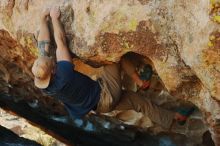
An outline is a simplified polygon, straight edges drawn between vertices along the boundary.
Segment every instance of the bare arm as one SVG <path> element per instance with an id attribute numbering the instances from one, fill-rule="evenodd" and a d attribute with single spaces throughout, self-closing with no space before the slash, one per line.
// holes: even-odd
<path id="1" fill-rule="evenodd" d="M 63 28 L 59 19 L 60 13 L 60 12 L 59 8 L 55 8 L 57 7 L 51 9 L 50 16 L 51 16 L 54 30 L 55 42 L 56 40 L 57 48 L 56 53 L 57 61 L 67 61 L 72 62 L 71 56 L 68 48 L 67 47 L 66 43 L 65 34 Z"/>
<path id="2" fill-rule="evenodd" d="M 126 57 L 122 57 L 121 60 L 121 64 L 122 68 L 128 76 L 130 76 L 133 80 L 138 86 L 142 86 L 143 84 L 143 82 L 140 78 L 137 72 L 136 73 L 136 69 L 133 63 Z"/>
<path id="3" fill-rule="evenodd" d="M 50 40 L 50 34 L 48 26 L 47 16 L 49 16 L 49 11 L 50 13 L 49 9 L 45 9 L 42 13 L 40 19 L 40 29 L 38 37 L 38 42 L 39 56 L 49 56 Z"/>

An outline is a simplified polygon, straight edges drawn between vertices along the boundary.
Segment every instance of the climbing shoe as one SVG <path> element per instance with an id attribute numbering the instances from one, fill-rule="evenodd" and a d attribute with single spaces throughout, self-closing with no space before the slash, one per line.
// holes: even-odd
<path id="1" fill-rule="evenodd" d="M 182 108 L 177 110 L 178 115 L 179 114 L 177 119 L 176 119 L 179 125 L 184 125 L 186 122 L 189 116 L 195 111 L 195 107 L 193 107 L 186 109 L 187 108 Z"/>

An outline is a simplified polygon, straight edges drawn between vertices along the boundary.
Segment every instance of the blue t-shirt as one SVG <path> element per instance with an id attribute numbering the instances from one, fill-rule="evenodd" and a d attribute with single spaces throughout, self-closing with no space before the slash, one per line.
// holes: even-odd
<path id="1" fill-rule="evenodd" d="M 87 114 L 90 110 L 94 109 L 98 102 L 100 98 L 100 94 L 101 90 L 99 83 L 80 73 L 74 70 L 74 66 L 71 62 L 65 61 L 60 61 L 57 63 L 55 75 L 53 76 L 49 85 L 46 89 L 42 90 L 49 95 L 54 97 L 57 98 L 63 102 L 66 108 L 70 114 L 73 118 L 80 118 Z"/>

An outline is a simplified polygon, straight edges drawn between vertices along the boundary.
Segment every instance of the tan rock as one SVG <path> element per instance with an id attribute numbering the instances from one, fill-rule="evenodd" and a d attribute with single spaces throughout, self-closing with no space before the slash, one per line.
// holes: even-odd
<path id="1" fill-rule="evenodd" d="M 25 60 L 33 60 L 37 53 L 36 42 L 36 35 L 39 28 L 39 16 L 43 8 L 57 5 L 61 7 L 62 13 L 62 19 L 69 42 L 69 47 L 71 51 L 81 58 L 90 62 L 103 64 L 111 61 L 118 62 L 123 54 L 130 51 L 143 55 L 151 59 L 157 72 L 168 91 L 177 98 L 183 98 L 191 101 L 195 104 L 205 113 L 209 113 L 214 120 L 219 119 L 220 109 L 218 102 L 220 99 L 220 61 L 219 47 L 220 41 L 212 42 L 214 38 L 220 38 L 217 33 L 213 39 L 209 40 L 210 36 L 219 31 L 219 25 L 211 20 L 209 16 L 210 4 L 209 0 L 189 0 L 173 1 L 165 0 L 161 1 L 145 0 L 92 0 L 88 1 L 76 0 L 71 0 L 67 1 L 63 0 L 41 0 L 33 1 L 23 0 L 19 1 L 9 0 L 4 0 L 0 2 L 0 25 L 1 33 L 9 32 L 11 36 L 10 41 L 7 39 L 3 41 L 4 36 L 0 36 L 1 40 L 0 43 L 4 42 L 5 45 L 1 45 L 1 57 L 9 61 L 13 61 L 24 69 L 24 71 L 31 76 L 30 71 L 30 65 L 32 61 L 25 63 Z M 4 46 L 10 46 L 11 50 L 5 50 Z"/>

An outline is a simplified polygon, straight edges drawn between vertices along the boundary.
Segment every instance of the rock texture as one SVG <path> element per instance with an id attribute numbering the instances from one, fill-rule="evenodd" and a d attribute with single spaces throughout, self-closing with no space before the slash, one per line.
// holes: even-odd
<path id="1" fill-rule="evenodd" d="M 219 127 L 220 113 L 220 107 L 219 103 L 220 97 L 220 58 L 219 41 L 220 35 L 219 30 L 218 17 L 214 17 L 212 12 L 217 8 L 218 1 L 200 0 L 187 0 L 175 1 L 165 0 L 161 1 L 155 0 L 83 0 L 40 0 L 36 1 L 32 0 L 22 0 L 18 1 L 12 0 L 0 0 L 0 44 L 1 52 L 0 54 L 2 78 L 4 81 L 1 86 L 7 91 L 20 91 L 16 85 L 27 83 L 22 93 L 17 93 L 18 95 L 26 93 L 37 93 L 23 96 L 28 97 L 35 95 L 40 99 L 39 91 L 33 87 L 31 80 L 32 76 L 30 72 L 30 68 L 33 61 L 37 54 L 36 41 L 37 33 L 39 29 L 39 16 L 43 8 L 58 4 L 62 11 L 62 20 L 67 35 L 69 48 L 80 58 L 92 64 L 103 64 L 111 62 L 118 62 L 123 54 L 130 52 L 134 52 L 143 55 L 151 60 L 157 72 L 170 94 L 177 98 L 181 98 L 192 102 L 201 109 L 215 141 L 216 145 L 220 145 L 220 131 Z M 26 78 L 20 82 L 16 75 L 16 71 L 10 71 L 14 65 L 25 73 Z M 11 72 L 11 76 L 7 76 L 7 72 Z M 214 16 L 218 15 L 218 9 L 216 11 Z"/>
<path id="2" fill-rule="evenodd" d="M 27 103 L 23 101 L 15 102 L 6 95 L 0 95 L 0 106 L 7 111 L 14 111 L 18 115 L 25 118 L 34 125 L 39 127 L 56 138 L 68 145 L 89 146 L 87 145 L 104 146 L 119 146 L 123 145 L 136 146 L 146 146 L 150 145 L 157 146 L 163 145 L 164 146 L 194 146 L 195 142 L 190 140 L 189 138 L 182 134 L 172 133 L 165 133 L 155 134 L 150 131 L 144 131 L 132 126 L 126 125 L 119 121 L 105 116 L 99 116 L 92 114 L 89 116 L 82 119 L 68 120 L 68 117 L 61 117 L 53 115 L 54 116 L 48 116 L 44 111 L 40 112 L 31 108 Z M 48 146 L 57 144 L 42 143 L 42 145 Z M 7 139 L 11 138 L 9 134 Z M 59 142 L 57 145 L 62 146 Z M 1 131 L 1 125 L 0 128 Z M 0 138 L 1 141 L 1 135 Z"/>
<path id="3" fill-rule="evenodd" d="M 1 109 L 0 110 L 0 121 L 1 125 L 18 135 L 20 137 L 34 141 L 35 141 L 41 145 L 46 146 L 51 145 L 55 145 L 64 146 L 64 144 L 45 133 L 38 128 L 32 125 L 26 120 L 16 116 L 8 113 Z M 6 131 L 2 131 L 2 127 L 0 125 L 0 132 L 1 134 L 0 139 L 3 144 L 3 140 L 7 135 L 7 139 L 13 143 L 18 145 L 18 143 L 13 141 L 12 136 L 3 133 Z M 25 145 L 24 143 L 23 145 Z M 27 143 L 26 145 L 28 145 Z"/>
<path id="4" fill-rule="evenodd" d="M 11 131 L 7 129 L 4 127 L 0 126 L 0 131 L 1 135 L 0 140 L 1 140 L 0 144 L 5 146 L 16 145 L 24 145 L 35 146 L 39 146 L 41 145 L 33 141 L 25 139 L 26 138 L 22 138 L 17 135 Z"/>

